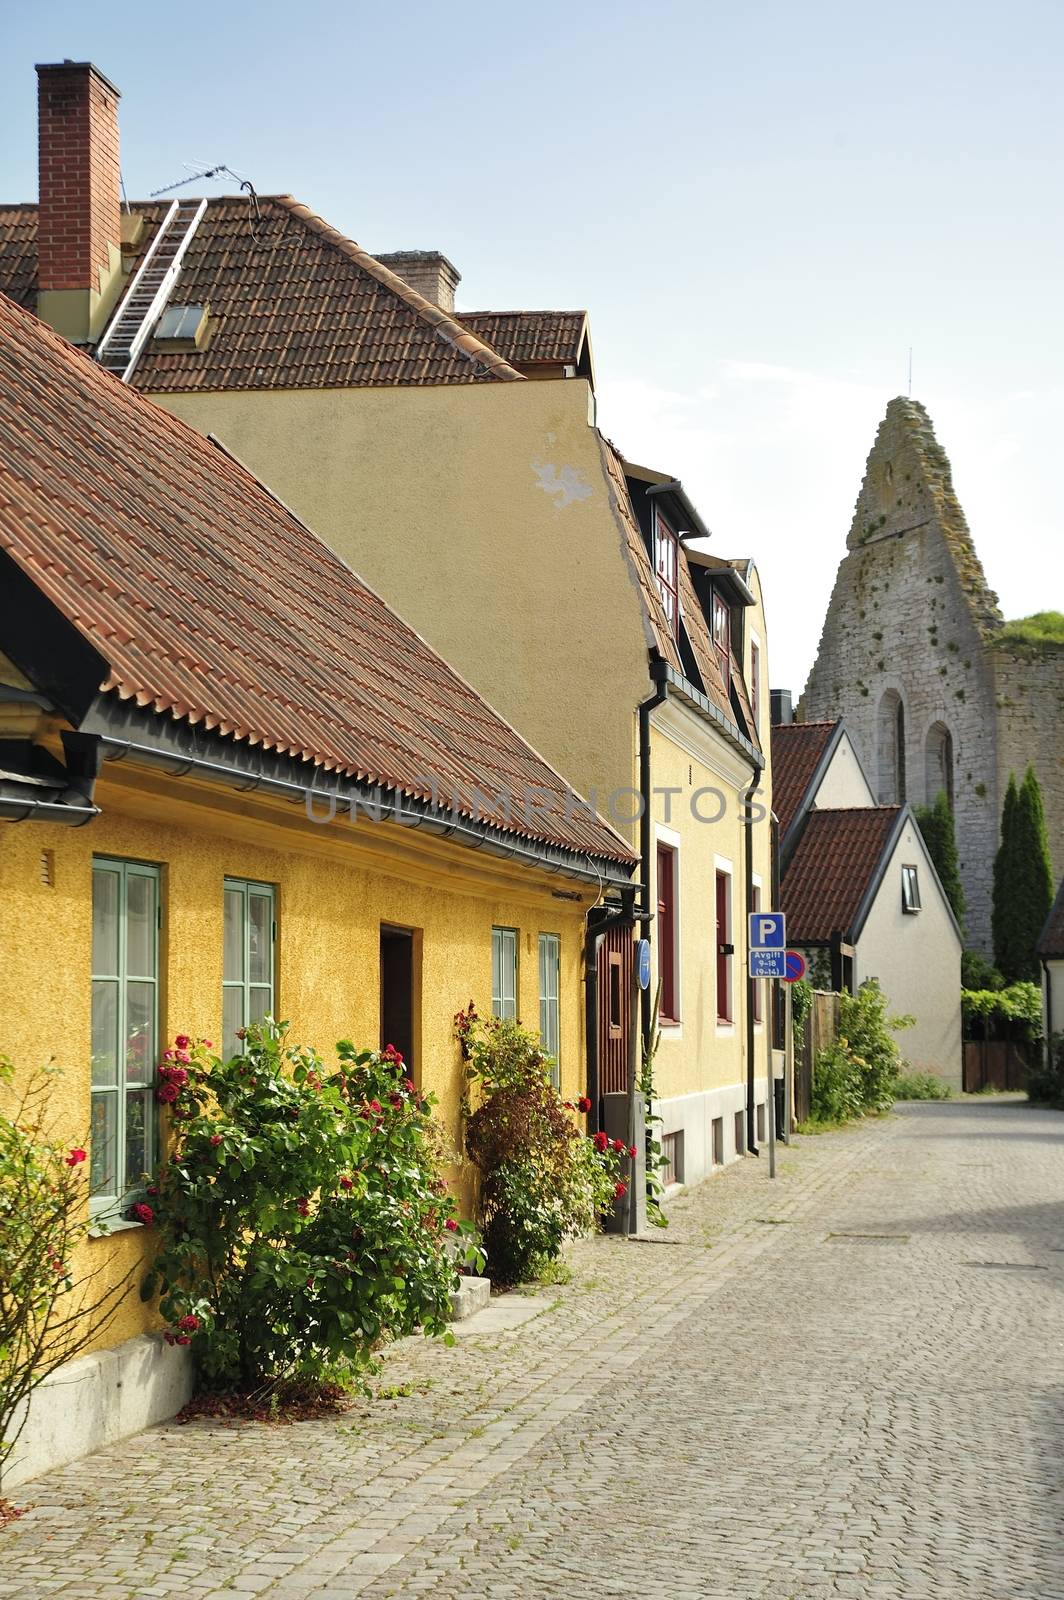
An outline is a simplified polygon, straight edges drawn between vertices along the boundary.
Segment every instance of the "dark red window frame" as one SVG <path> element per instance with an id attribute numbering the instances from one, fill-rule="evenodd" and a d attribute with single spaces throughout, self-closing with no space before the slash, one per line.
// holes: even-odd
<path id="1" fill-rule="evenodd" d="M 716 1001 L 718 1022 L 732 1022 L 728 979 L 731 950 L 728 925 L 728 902 L 730 883 L 730 874 L 717 869 L 715 882 L 716 900 L 716 934 L 717 950 L 716 973 Z"/>
<path id="2" fill-rule="evenodd" d="M 663 604 L 672 634 L 675 638 L 679 638 L 678 547 L 678 538 L 663 518 L 660 511 L 655 510 L 654 552 L 655 573 Z"/>
<path id="3" fill-rule="evenodd" d="M 730 682 L 731 632 L 731 618 L 730 609 L 724 597 L 715 590 L 712 596 L 712 632 L 713 642 L 721 658 L 722 671 L 726 687 Z"/>
<path id="4" fill-rule="evenodd" d="M 673 847 L 659 844 L 657 848 L 657 900 L 658 970 L 660 985 L 659 1019 L 668 1022 L 679 1022 L 676 961 L 676 868 L 677 852 Z"/>

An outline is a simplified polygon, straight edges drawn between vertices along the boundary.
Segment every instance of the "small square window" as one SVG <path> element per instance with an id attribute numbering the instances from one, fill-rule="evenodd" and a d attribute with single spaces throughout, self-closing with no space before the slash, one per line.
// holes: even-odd
<path id="1" fill-rule="evenodd" d="M 917 865 L 902 865 L 902 910 L 908 914 L 915 914 L 921 910 L 921 904 Z"/>
<path id="2" fill-rule="evenodd" d="M 154 338 L 158 340 L 187 342 L 197 346 L 200 342 L 207 312 L 206 306 L 199 304 L 166 306 L 154 329 Z"/>

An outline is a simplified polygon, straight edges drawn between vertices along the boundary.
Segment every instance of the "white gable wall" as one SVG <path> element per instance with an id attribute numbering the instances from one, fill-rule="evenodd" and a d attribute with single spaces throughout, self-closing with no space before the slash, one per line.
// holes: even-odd
<path id="1" fill-rule="evenodd" d="M 915 822 L 909 817 L 903 828 L 856 944 L 856 981 L 877 977 L 892 1012 L 914 1014 L 917 1024 L 897 1035 L 901 1052 L 913 1070 L 935 1072 L 959 1090 L 962 1076 L 962 1044 L 960 998 L 961 941 Z M 902 911 L 902 864 L 917 864 L 922 910 L 911 915 Z"/>
<path id="2" fill-rule="evenodd" d="M 849 736 L 843 732 L 811 803 L 817 809 L 842 809 L 871 807 L 877 803 L 866 779 Z"/>

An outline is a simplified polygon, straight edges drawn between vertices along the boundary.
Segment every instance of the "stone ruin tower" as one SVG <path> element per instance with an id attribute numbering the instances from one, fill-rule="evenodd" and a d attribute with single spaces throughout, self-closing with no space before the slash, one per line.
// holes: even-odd
<path id="1" fill-rule="evenodd" d="M 961 871 L 967 901 L 966 944 L 991 955 L 991 870 L 997 846 L 1001 806 L 1010 771 L 1020 776 L 1033 761 L 1044 795 L 1054 873 L 1064 868 L 1064 645 L 1024 642 L 1004 623 L 995 594 L 989 588 L 951 479 L 950 465 L 922 405 L 906 398 L 891 400 L 872 447 L 813 668 L 797 713 L 802 721 L 843 717 L 880 802 L 928 803 L 944 788 L 954 807 Z"/>

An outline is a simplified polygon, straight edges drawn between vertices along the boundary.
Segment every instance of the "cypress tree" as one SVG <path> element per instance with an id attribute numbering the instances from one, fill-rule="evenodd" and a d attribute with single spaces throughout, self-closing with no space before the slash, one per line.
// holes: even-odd
<path id="1" fill-rule="evenodd" d="M 945 790 L 940 790 L 932 806 L 914 806 L 914 812 L 923 838 L 956 919 L 963 929 L 965 898 L 960 877 L 954 818 Z"/>
<path id="2" fill-rule="evenodd" d="M 1011 774 L 1002 815 L 1002 836 L 994 867 L 993 900 L 993 929 L 995 961 L 1008 981 L 1039 981 L 1039 968 L 1035 947 L 1053 900 L 1053 882 L 1041 790 L 1032 766 L 1028 767 L 1019 788 Z"/>
<path id="3" fill-rule="evenodd" d="M 1000 840 L 993 867 L 992 894 L 992 937 L 995 964 L 1009 982 L 1015 977 L 1012 968 L 1013 939 L 1011 922 L 1013 898 L 1011 889 L 1015 879 L 1016 814 L 1018 807 L 1018 790 L 1014 772 L 1010 774 L 1002 811 Z"/>
<path id="4" fill-rule="evenodd" d="M 1043 802 L 1039 783 L 1033 767 L 1029 764 L 1019 791 L 1017 814 L 1017 924 L 1021 969 L 1016 976 L 1037 983 L 1040 979 L 1040 965 L 1034 950 L 1054 900 L 1054 885 Z"/>

